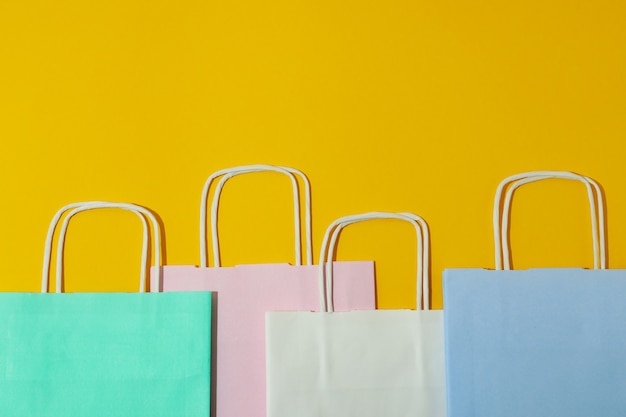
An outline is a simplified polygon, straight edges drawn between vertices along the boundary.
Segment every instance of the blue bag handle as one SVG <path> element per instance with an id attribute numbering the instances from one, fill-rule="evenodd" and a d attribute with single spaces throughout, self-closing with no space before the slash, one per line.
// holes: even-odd
<path id="1" fill-rule="evenodd" d="M 595 180 L 585 176 L 566 171 L 531 171 L 510 176 L 501 181 L 497 188 L 493 208 L 493 223 L 495 258 L 496 270 L 511 270 L 509 230 L 510 211 L 513 193 L 519 187 L 525 184 L 547 179 L 563 179 L 579 181 L 585 185 L 589 199 L 594 255 L 594 269 L 606 269 L 605 218 L 604 196 L 601 188 Z M 506 188 L 504 203 L 502 203 L 502 194 Z"/>

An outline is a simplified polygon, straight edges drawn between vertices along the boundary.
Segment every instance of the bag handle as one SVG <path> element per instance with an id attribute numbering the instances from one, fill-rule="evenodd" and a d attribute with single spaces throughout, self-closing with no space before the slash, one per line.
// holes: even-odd
<path id="1" fill-rule="evenodd" d="M 342 217 L 336 220 L 328 227 L 324 236 L 320 256 L 319 276 L 320 311 L 325 312 L 333 312 L 333 257 L 341 230 L 351 224 L 376 219 L 398 219 L 411 223 L 416 230 L 417 242 L 417 288 L 416 305 L 418 310 L 424 308 L 429 310 L 429 285 L 428 281 L 430 249 L 429 240 L 429 230 L 426 222 L 421 217 L 411 213 L 370 212 Z"/>
<path id="2" fill-rule="evenodd" d="M 581 182 L 585 183 L 590 203 L 590 209 L 594 258 L 594 269 L 606 269 L 605 224 L 603 193 L 601 187 L 591 178 L 578 175 Z M 510 242 L 508 236 L 511 202 L 514 191 L 520 186 L 529 183 L 546 179 L 553 178 L 549 176 L 537 176 L 517 180 L 507 189 L 505 197 L 505 202 L 503 207 L 501 233 L 502 239 L 504 243 L 502 250 L 505 268 L 511 269 L 510 252 Z"/>
<path id="3" fill-rule="evenodd" d="M 506 178 L 500 183 L 496 191 L 493 210 L 494 241 L 496 270 L 511 270 L 510 250 L 509 227 L 510 212 L 514 191 L 522 185 L 548 179 L 563 179 L 579 181 L 585 185 L 589 201 L 594 255 L 594 269 L 606 269 L 605 218 L 605 212 L 603 191 L 596 181 L 588 177 L 565 171 L 535 171 L 513 175 Z M 504 203 L 502 203 L 502 195 L 505 189 Z"/>
<path id="4" fill-rule="evenodd" d="M 145 208 L 134 204 L 126 203 L 120 203 L 101 201 L 86 202 L 69 204 L 57 211 L 50 224 L 47 235 L 44 253 L 44 263 L 42 273 L 42 279 L 41 292 L 46 293 L 48 287 L 53 235 L 61 217 L 65 212 L 71 210 L 64 220 L 62 224 L 57 247 L 56 282 L 56 293 L 62 293 L 63 275 L 63 254 L 67 230 L 71 218 L 83 211 L 105 208 L 114 208 L 126 210 L 133 212 L 141 219 L 143 228 L 142 258 L 140 280 L 140 287 L 139 292 L 145 292 L 145 285 L 147 273 L 148 246 L 149 240 L 149 230 L 146 218 L 147 217 L 152 225 L 155 245 L 154 250 L 154 262 L 156 266 L 161 266 L 161 242 L 159 225 L 153 213 L 149 210 Z M 161 272 L 160 268 L 156 268 L 156 279 L 159 283 L 161 279 Z"/>
<path id="5" fill-rule="evenodd" d="M 219 199 L 225 183 L 231 178 L 238 175 L 247 173 L 269 171 L 266 169 L 253 169 L 249 170 L 245 168 L 228 174 L 222 177 L 216 187 L 212 202 L 211 220 L 212 242 L 214 261 L 216 267 L 221 267 L 221 260 L 218 233 L 218 213 Z M 286 167 L 275 167 L 283 169 L 292 181 L 292 186 L 295 180 L 294 174 L 299 176 L 305 185 L 305 240 L 308 266 L 312 264 L 311 223 L 311 219 L 310 184 L 304 173 L 294 168 Z M 302 251 L 301 238 L 300 201 L 297 182 L 295 182 L 294 195 L 294 219 L 295 241 L 296 265 L 302 265 L 301 255 Z"/>
<path id="6" fill-rule="evenodd" d="M 277 172 L 288 176 L 292 184 L 294 199 L 294 219 L 295 241 L 296 265 L 302 265 L 302 258 L 300 202 L 298 184 L 294 175 L 299 176 L 304 184 L 305 202 L 305 239 L 307 263 L 312 265 L 312 242 L 311 207 L 311 189 L 309 180 L 303 172 L 294 168 L 261 164 L 225 168 L 210 175 L 203 188 L 200 212 L 200 267 L 208 267 L 207 250 L 207 201 L 211 185 L 217 178 L 222 177 L 216 188 L 211 205 L 211 232 L 214 266 L 220 267 L 221 263 L 217 220 L 218 216 L 219 200 L 223 188 L 228 180 L 236 175 L 259 172 Z"/>

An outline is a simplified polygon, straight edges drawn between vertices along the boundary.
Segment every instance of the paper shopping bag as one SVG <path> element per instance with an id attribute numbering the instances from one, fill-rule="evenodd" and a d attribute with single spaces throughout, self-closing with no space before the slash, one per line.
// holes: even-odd
<path id="1" fill-rule="evenodd" d="M 326 290 L 326 299 L 322 298 L 322 312 L 270 312 L 266 314 L 267 350 L 267 417 L 315 417 L 319 416 L 366 417 L 404 417 L 408 416 L 446 417 L 443 312 L 429 309 L 428 276 L 428 231 L 426 223 L 420 218 L 412 214 L 370 213 L 363 215 L 347 216 L 333 223 L 327 231 L 320 259 L 326 258 L 326 268 L 320 269 L 320 279 Z M 342 228 L 352 223 L 373 218 L 391 218 L 411 222 L 416 229 L 418 238 L 418 283 L 417 310 L 382 310 L 333 312 L 333 272 L 332 259 L 338 234 Z M 330 245 L 326 251 L 326 243 L 331 232 Z"/>
<path id="2" fill-rule="evenodd" d="M 626 319 L 626 271 L 606 270 L 604 235 L 604 210 L 601 189 L 592 179 L 571 173 L 550 171 L 521 174 L 507 178 L 498 186 L 494 206 L 494 235 L 496 242 L 496 270 L 470 269 L 449 269 L 444 272 L 445 322 L 448 393 L 448 412 L 450 417 L 542 417 L 614 417 L 626 415 L 626 365 L 622 359 L 626 354 L 626 334 L 623 330 Z M 510 271 L 508 233 L 508 214 L 513 192 L 519 185 L 547 178 L 560 178 L 581 181 L 586 187 L 590 200 L 596 269 L 551 268 Z M 502 204 L 502 193 L 510 182 Z"/>
<path id="3" fill-rule="evenodd" d="M 139 293 L 62 293 L 62 252 L 69 219 L 78 212 L 102 207 L 127 209 L 138 213 L 144 223 L 143 259 L 147 261 L 148 229 L 143 214 L 153 221 L 155 264 L 160 262 L 159 228 L 152 213 L 140 206 L 118 203 L 87 204 L 67 206 L 73 209 L 65 219 L 59 239 L 57 261 L 57 293 L 4 293 L 0 293 L 0 410 L 1 416 L 22 417 L 161 417 L 171 416 L 208 417 L 210 413 L 210 356 L 211 294 L 206 292 L 161 294 L 144 292 L 143 281 Z M 46 292 L 52 237 L 51 233 L 46 250 L 42 286 Z M 145 276 L 146 263 L 142 262 L 142 282 Z M 60 213 L 50 227 L 53 234 Z"/>
<path id="4" fill-rule="evenodd" d="M 318 306 L 318 266 L 312 264 L 311 230 L 310 186 L 305 174 L 292 168 L 263 165 L 255 165 L 226 169 L 211 175 L 205 185 L 202 195 L 201 211 L 200 267 L 190 266 L 164 266 L 162 283 L 152 282 L 153 286 L 161 285 L 163 291 L 212 291 L 216 293 L 217 301 L 214 309 L 216 328 L 215 344 L 213 348 L 214 416 L 221 417 L 243 416 L 248 417 L 264 417 L 266 408 L 265 397 L 265 312 L 285 310 L 316 310 Z M 261 171 L 276 172 L 287 176 L 291 181 L 294 192 L 294 211 L 296 258 L 296 265 L 282 264 L 257 264 L 222 267 L 220 263 L 219 241 L 217 231 L 217 218 L 220 193 L 227 180 L 236 175 Z M 373 262 L 340 262 L 335 266 L 336 280 L 335 292 L 338 309 L 343 310 L 373 309 L 375 305 L 375 290 Z M 212 182 L 220 176 L 211 205 L 211 225 L 214 267 L 208 267 L 206 244 L 207 199 Z M 296 174 L 304 182 L 305 206 L 305 233 L 307 265 L 302 265 L 300 203 Z"/>

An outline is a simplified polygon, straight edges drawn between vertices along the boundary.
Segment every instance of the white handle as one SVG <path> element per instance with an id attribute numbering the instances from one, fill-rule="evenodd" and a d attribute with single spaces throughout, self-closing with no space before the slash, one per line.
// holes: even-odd
<path id="1" fill-rule="evenodd" d="M 580 178 L 569 177 L 566 179 L 578 180 L 584 184 L 586 188 L 590 204 L 590 212 L 592 232 L 592 237 L 594 257 L 594 269 L 606 269 L 605 227 L 604 220 L 604 205 L 601 188 L 593 179 L 575 174 L 572 174 Z M 520 179 L 512 183 L 506 192 L 502 215 L 501 240 L 503 243 L 502 252 L 504 267 L 505 270 L 511 270 L 510 249 L 510 241 L 508 235 L 511 203 L 513 194 L 516 189 L 522 185 L 533 182 L 553 178 L 565 178 L 557 175 L 558 176 L 537 176 Z M 596 207 L 596 196 L 599 204 Z M 598 214 L 596 218 L 596 211 Z"/>
<path id="2" fill-rule="evenodd" d="M 88 202 L 71 204 L 60 209 L 54 216 L 49 228 L 44 255 L 44 264 L 42 276 L 42 292 L 47 292 L 49 277 L 49 269 L 52 247 L 52 237 L 59 220 L 63 213 L 71 209 L 73 210 L 66 216 L 63 222 L 59 236 L 57 247 L 56 282 L 56 293 L 62 292 L 63 276 L 63 254 L 67 230 L 70 221 L 73 216 L 83 211 L 105 208 L 114 208 L 126 210 L 133 212 L 138 215 L 142 222 L 143 229 L 142 259 L 139 292 L 145 292 L 145 286 L 147 271 L 148 245 L 149 239 L 149 229 L 144 216 L 148 218 L 153 227 L 154 239 L 154 264 L 160 267 L 161 261 L 161 242 L 159 225 L 153 213 L 149 210 L 135 204 L 98 201 Z M 160 283 L 160 268 L 156 268 L 156 281 Z"/>
<path id="3" fill-rule="evenodd" d="M 44 293 L 48 292 L 49 277 L 51 258 L 52 247 L 54 234 L 59 221 L 62 215 L 67 211 L 74 208 L 86 205 L 103 203 L 100 201 L 93 201 L 91 202 L 80 202 L 67 205 L 58 210 L 53 217 L 49 225 L 45 242 L 43 264 L 41 278 L 41 292 Z M 147 226 L 145 219 L 141 218 L 146 228 Z"/>
<path id="4" fill-rule="evenodd" d="M 417 292 L 416 301 L 417 309 L 422 309 L 422 305 L 429 310 L 429 286 L 428 282 L 429 268 L 429 229 L 423 218 L 411 213 L 400 213 L 372 212 L 368 213 L 346 216 L 335 220 L 327 229 L 323 241 L 320 256 L 319 277 L 320 311 L 333 312 L 333 273 L 332 262 L 338 238 L 342 229 L 351 224 L 374 219 L 397 219 L 409 222 L 415 227 L 417 239 Z"/>
<path id="5" fill-rule="evenodd" d="M 302 265 L 301 252 L 302 254 L 301 238 L 300 202 L 297 183 L 295 177 L 286 169 L 282 167 L 272 167 L 278 169 L 244 169 L 238 168 L 221 178 L 217 186 L 213 197 L 211 209 L 211 222 L 212 240 L 214 267 L 221 267 L 221 259 L 219 243 L 218 228 L 218 218 L 219 200 L 225 183 L 231 178 L 238 175 L 256 172 L 271 171 L 276 171 L 287 175 L 290 179 L 294 188 L 294 215 L 295 247 L 296 265 Z"/>
<path id="6" fill-rule="evenodd" d="M 603 194 L 601 187 L 591 178 L 565 171 L 537 171 L 513 175 L 504 179 L 498 186 L 494 200 L 493 215 L 494 239 L 496 270 L 511 270 L 509 231 L 510 210 L 514 191 L 522 185 L 547 179 L 565 179 L 579 181 L 585 185 L 590 206 L 590 210 L 594 257 L 594 269 L 606 269 L 606 258 L 604 213 L 605 213 Z M 504 202 L 502 204 L 502 193 L 506 187 Z"/>
<path id="7" fill-rule="evenodd" d="M 223 169 L 212 174 L 206 181 L 203 189 L 200 213 L 200 267 L 208 267 L 207 250 L 207 231 L 206 227 L 207 213 L 207 203 L 208 195 L 212 182 L 219 177 L 223 176 L 217 186 L 213 198 L 211 208 L 211 226 L 214 267 L 221 267 L 217 218 L 218 218 L 219 199 L 226 181 L 237 175 L 249 173 L 273 171 L 281 173 L 288 176 L 292 184 L 294 199 L 294 219 L 295 241 L 296 265 L 302 265 L 302 258 L 300 206 L 298 187 L 294 174 L 300 177 L 304 183 L 305 203 L 305 239 L 307 262 L 312 265 L 312 237 L 311 214 L 311 193 L 309 180 L 301 171 L 293 168 L 259 164 Z"/>

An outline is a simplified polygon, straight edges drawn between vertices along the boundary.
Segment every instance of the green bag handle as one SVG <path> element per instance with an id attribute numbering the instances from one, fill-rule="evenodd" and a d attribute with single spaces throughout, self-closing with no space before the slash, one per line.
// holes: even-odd
<path id="1" fill-rule="evenodd" d="M 50 266 L 53 236 L 61 216 L 67 211 L 72 210 L 65 218 L 62 224 L 57 247 L 56 282 L 56 293 L 62 293 L 63 275 L 63 262 L 62 262 L 65 240 L 69 223 L 72 217 L 81 212 L 94 209 L 111 208 L 121 209 L 133 212 L 138 215 L 142 222 L 143 230 L 142 256 L 141 263 L 140 285 L 139 292 L 145 292 L 145 287 L 147 272 L 149 229 L 146 217 L 149 219 L 153 229 L 154 241 L 155 245 L 154 250 L 154 265 L 161 266 L 161 249 L 160 229 L 157 219 L 151 211 L 141 206 L 129 203 L 124 203 L 101 201 L 91 201 L 70 204 L 63 207 L 55 214 L 49 226 L 45 244 L 42 277 L 41 292 L 44 293 L 48 292 Z M 155 268 L 157 282 L 161 281 L 161 268 Z"/>

